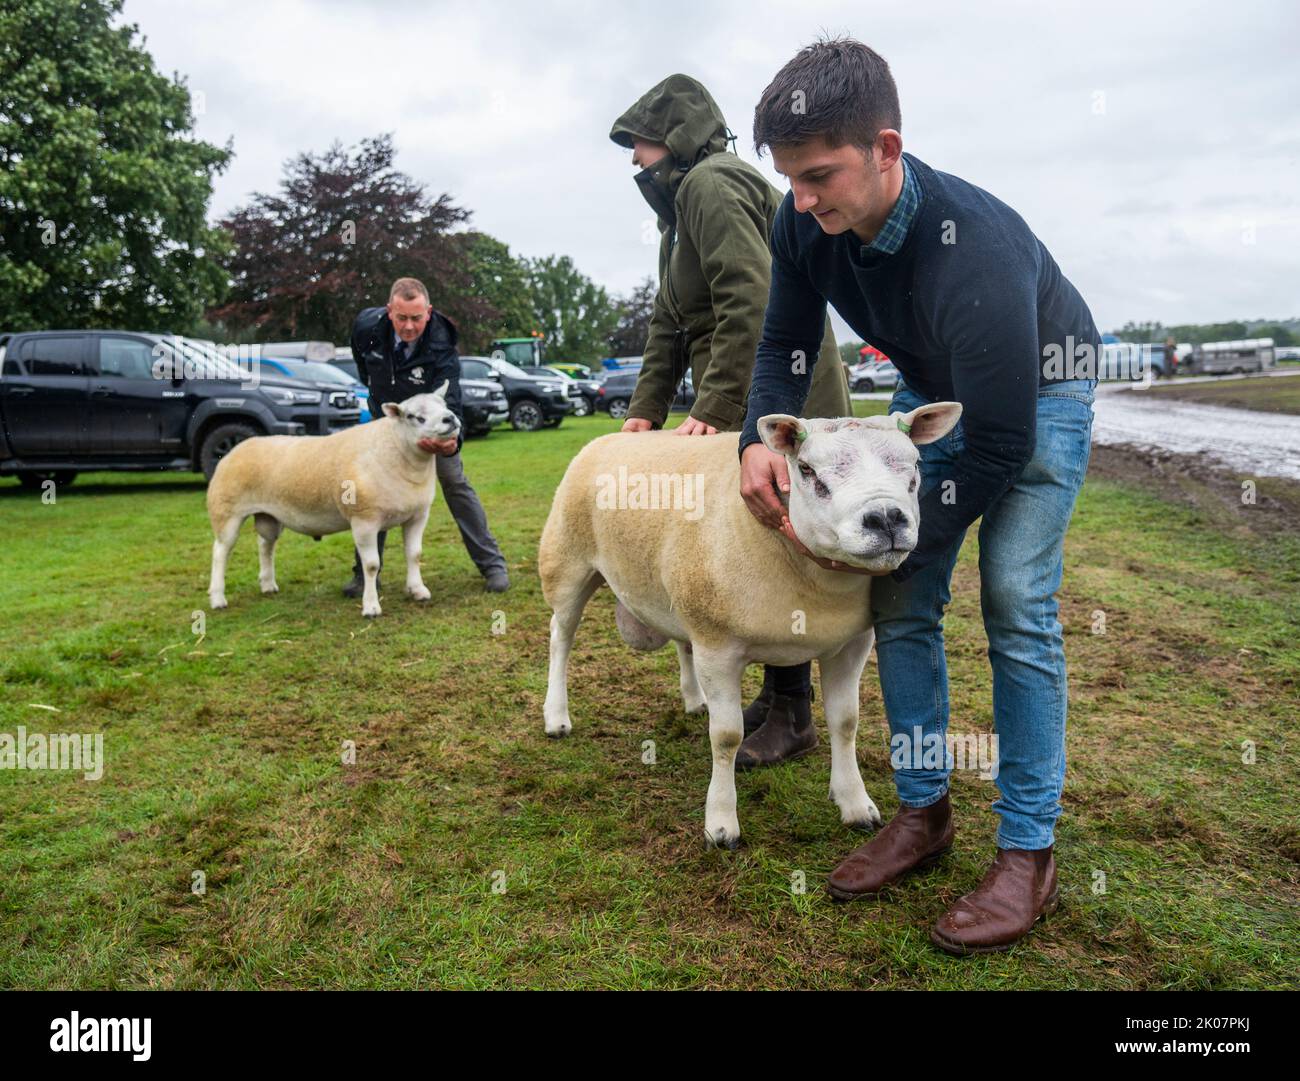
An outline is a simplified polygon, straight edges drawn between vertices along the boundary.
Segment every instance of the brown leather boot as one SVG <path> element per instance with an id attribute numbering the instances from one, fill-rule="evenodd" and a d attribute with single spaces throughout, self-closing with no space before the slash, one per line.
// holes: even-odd
<path id="1" fill-rule="evenodd" d="M 933 865 L 948 851 L 953 842 L 955 831 L 948 792 L 940 800 L 924 808 L 901 807 L 894 817 L 870 840 L 853 851 L 834 869 L 828 881 L 828 892 L 838 900 L 852 900 L 873 895 L 910 872 Z"/>
<path id="2" fill-rule="evenodd" d="M 751 735 L 744 739 L 736 755 L 734 770 L 744 771 L 800 758 L 814 750 L 818 744 L 818 737 L 811 713 L 811 694 L 805 697 L 774 694 L 767 718 Z"/>
<path id="3" fill-rule="evenodd" d="M 766 720 L 771 707 L 774 694 L 774 677 L 769 666 L 764 667 L 764 682 L 758 695 L 749 706 L 745 707 L 743 711 L 744 727 L 744 736 L 747 737 L 759 728 Z"/>
<path id="4" fill-rule="evenodd" d="M 978 887 L 957 900 L 932 929 L 931 939 L 941 950 L 958 955 L 997 952 L 1007 949 L 1029 932 L 1037 920 L 1055 911 L 1060 900 L 1052 846 L 1039 850 L 999 849 L 991 867 Z"/>

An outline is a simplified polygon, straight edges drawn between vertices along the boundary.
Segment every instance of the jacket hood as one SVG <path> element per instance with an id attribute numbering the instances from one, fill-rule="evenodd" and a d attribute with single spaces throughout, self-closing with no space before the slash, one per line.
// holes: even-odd
<path id="1" fill-rule="evenodd" d="M 681 74 L 674 74 L 663 80 L 641 97 L 615 122 L 609 136 L 616 144 L 631 149 L 635 138 L 666 144 L 680 168 L 688 168 L 706 154 L 720 152 L 726 148 L 729 133 L 722 113 L 707 89 L 697 79 Z"/>
<path id="2" fill-rule="evenodd" d="M 611 140 L 621 146 L 632 149 L 634 138 L 665 144 L 670 150 L 660 161 L 638 173 L 634 179 L 647 202 L 659 217 L 663 230 L 676 226 L 675 195 L 688 170 L 705 156 L 725 150 L 730 134 L 720 109 L 705 87 L 690 76 L 675 74 L 663 80 L 644 95 L 615 122 L 610 133 Z"/>

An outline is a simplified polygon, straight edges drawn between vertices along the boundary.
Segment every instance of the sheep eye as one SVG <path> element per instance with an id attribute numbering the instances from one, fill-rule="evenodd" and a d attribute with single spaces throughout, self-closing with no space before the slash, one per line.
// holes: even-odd
<path id="1" fill-rule="evenodd" d="M 829 496 L 829 489 L 817 476 L 815 471 L 805 463 L 799 462 L 799 467 L 801 475 L 806 479 L 811 479 L 813 482 L 814 493 L 821 498 L 825 498 Z"/>
<path id="2" fill-rule="evenodd" d="M 412 418 L 415 423 L 422 425 L 425 421 L 425 417 L 421 415 L 413 415 Z"/>

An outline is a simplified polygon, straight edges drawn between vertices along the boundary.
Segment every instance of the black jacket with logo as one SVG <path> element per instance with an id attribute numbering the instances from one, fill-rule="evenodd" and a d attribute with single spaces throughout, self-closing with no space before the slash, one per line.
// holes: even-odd
<path id="1" fill-rule="evenodd" d="M 387 402 L 401 402 L 414 395 L 435 392 L 445 380 L 449 383 L 445 396 L 446 404 L 464 425 L 460 384 L 460 368 L 457 348 L 458 334 L 451 321 L 435 310 L 422 334 L 408 350 L 408 356 L 397 366 L 394 362 L 395 333 L 385 307 L 366 308 L 358 315 L 352 331 L 351 348 L 360 378 L 370 392 L 370 413 L 377 418 L 382 416 L 382 406 Z"/>

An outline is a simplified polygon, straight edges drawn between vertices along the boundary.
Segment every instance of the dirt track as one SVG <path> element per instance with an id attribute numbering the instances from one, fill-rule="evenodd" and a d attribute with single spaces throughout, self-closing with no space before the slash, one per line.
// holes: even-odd
<path id="1" fill-rule="evenodd" d="M 1229 408 L 1170 399 L 1112 384 L 1099 387 L 1094 408 L 1093 445 L 1131 445 L 1158 448 L 1157 453 L 1174 451 L 1190 456 L 1204 455 L 1226 471 L 1236 471 L 1239 481 L 1248 478 L 1283 477 L 1300 482 L 1300 416 Z"/>
<path id="2" fill-rule="evenodd" d="M 1204 453 L 1186 454 L 1128 444 L 1097 445 L 1092 446 L 1088 477 L 1135 483 L 1161 497 L 1205 512 L 1212 520 L 1262 536 L 1283 532 L 1300 533 L 1300 482 L 1276 477 L 1246 478 Z M 1255 483 L 1255 504 L 1242 503 L 1243 479 L 1253 479 Z"/>

